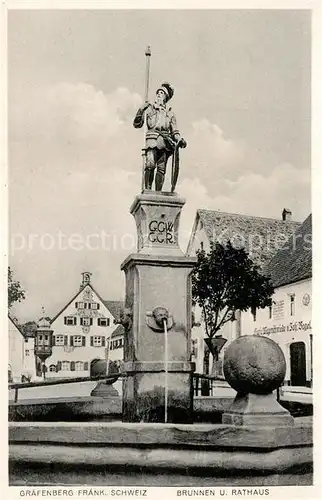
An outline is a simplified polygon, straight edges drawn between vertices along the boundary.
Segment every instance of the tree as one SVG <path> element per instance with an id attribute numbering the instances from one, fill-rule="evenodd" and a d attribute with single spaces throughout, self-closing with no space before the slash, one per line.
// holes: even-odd
<path id="1" fill-rule="evenodd" d="M 211 339 L 218 333 L 225 323 L 235 320 L 236 311 L 247 311 L 250 307 L 254 314 L 257 308 L 263 308 L 271 305 L 271 300 L 274 290 L 269 278 L 261 274 L 259 266 L 255 265 L 243 248 L 234 248 L 229 240 L 225 245 L 215 242 L 211 242 L 209 254 L 202 250 L 197 250 L 197 263 L 192 273 L 192 292 L 193 304 L 198 305 L 201 309 L 204 322 L 206 335 Z M 213 371 L 215 371 L 215 355 L 214 357 Z M 210 341 L 206 341 L 208 348 Z"/>
<path id="2" fill-rule="evenodd" d="M 21 325 L 20 326 L 20 327 L 24 335 L 28 337 L 33 337 L 36 335 L 37 329 L 37 323 L 34 321 L 29 321 Z"/>
<path id="3" fill-rule="evenodd" d="M 12 305 L 16 302 L 20 302 L 25 299 L 25 291 L 22 287 L 19 281 L 15 281 L 14 278 L 13 273 L 10 267 L 8 267 L 8 309 L 10 309 Z"/>

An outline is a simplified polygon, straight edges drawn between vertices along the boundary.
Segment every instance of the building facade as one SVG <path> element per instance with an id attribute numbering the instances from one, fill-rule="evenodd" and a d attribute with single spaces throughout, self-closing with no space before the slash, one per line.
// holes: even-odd
<path id="1" fill-rule="evenodd" d="M 119 318 L 123 303 L 119 301 L 109 301 L 102 299 L 91 284 L 91 273 L 82 273 L 83 277 L 80 289 L 61 311 L 52 319 L 50 326 L 51 334 L 38 336 L 37 343 L 51 344 L 51 354 L 45 361 L 46 378 L 60 377 L 58 378 L 89 376 L 94 363 L 101 359 L 108 360 L 111 355 L 114 361 L 118 354 L 123 360 L 123 353 L 113 345 L 112 332 L 119 331 L 118 339 L 123 336 L 124 331 L 122 326 L 115 323 Z"/>
<path id="2" fill-rule="evenodd" d="M 253 314 L 249 311 L 241 314 L 242 334 L 262 335 L 267 336 L 279 344 L 284 354 L 286 361 L 286 369 L 285 384 L 297 387 L 311 387 L 313 380 L 312 360 L 313 356 L 312 300 L 312 219 L 311 214 L 298 229 L 295 234 L 265 267 L 265 273 L 271 277 L 275 290 L 270 307 L 258 310 Z"/>
<path id="3" fill-rule="evenodd" d="M 23 335 L 22 331 L 15 320 L 9 315 L 8 316 L 9 353 L 8 362 L 8 381 L 18 383 L 25 380 L 30 381 L 34 380 L 36 373 L 36 362 L 34 352 L 34 339 Z"/>
<path id="4" fill-rule="evenodd" d="M 235 248 L 244 248 L 252 259 L 262 270 L 277 252 L 295 233 L 302 224 L 292 221 L 292 215 L 290 210 L 284 208 L 280 219 L 276 219 L 206 210 L 198 210 L 196 216 L 186 253 L 190 256 L 195 255 L 198 249 L 209 251 L 211 242 L 218 242 L 224 244 L 230 241 Z M 204 339 L 206 335 L 201 313 L 198 306 L 195 310 L 195 326 L 192 330 L 193 343 L 197 348 L 197 355 L 195 359 L 198 370 L 212 374 L 213 360 L 205 345 Z M 241 315 L 238 311 L 235 316 L 235 321 L 225 323 L 216 337 L 224 339 L 225 343 L 220 340 L 221 349 L 217 367 L 222 366 L 222 360 L 224 353 L 230 342 L 242 334 L 242 328 L 246 326 L 241 319 Z M 220 371 L 223 376 L 221 367 Z"/>

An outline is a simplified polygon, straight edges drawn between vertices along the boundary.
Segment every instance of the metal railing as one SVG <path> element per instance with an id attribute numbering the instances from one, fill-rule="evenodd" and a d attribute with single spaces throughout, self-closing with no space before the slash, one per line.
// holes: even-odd
<path id="1" fill-rule="evenodd" d="M 126 373 L 121 372 L 113 374 L 93 376 L 68 378 L 57 378 L 49 379 L 33 382 L 9 383 L 7 388 L 10 390 L 14 390 L 14 402 L 17 403 L 19 395 L 19 389 L 21 389 L 58 385 L 73 384 L 83 382 L 89 382 L 108 381 L 112 384 L 116 382 L 120 378 L 124 378 L 129 375 Z M 194 396 L 214 396 L 218 387 L 215 382 L 225 382 L 225 377 L 215 377 L 199 373 L 193 373 L 193 392 Z M 276 390 L 277 401 L 279 402 L 281 398 L 281 393 L 283 389 L 283 385 Z"/>
<path id="2" fill-rule="evenodd" d="M 67 378 L 57 378 L 49 379 L 33 382 L 9 383 L 9 390 L 14 390 L 14 403 L 18 402 L 19 394 L 19 389 L 33 388 L 38 387 L 50 386 L 86 382 L 109 381 L 112 383 L 116 382 L 120 378 L 128 377 L 127 373 L 117 373 L 108 375 Z M 193 373 L 193 390 L 194 396 L 202 395 L 207 396 L 213 396 L 215 392 L 215 381 L 224 381 L 224 378 L 208 376 L 200 373 Z"/>
<path id="3" fill-rule="evenodd" d="M 8 388 L 15 391 L 14 402 L 18 402 L 18 393 L 19 389 L 32 388 L 37 387 L 50 386 L 64 384 L 69 384 L 83 382 L 108 381 L 116 382 L 117 379 L 123 377 L 127 376 L 127 374 L 121 373 L 116 373 L 118 374 L 99 376 L 94 376 L 67 378 L 53 378 L 52 380 L 48 379 L 40 381 L 32 382 L 10 383 Z"/>

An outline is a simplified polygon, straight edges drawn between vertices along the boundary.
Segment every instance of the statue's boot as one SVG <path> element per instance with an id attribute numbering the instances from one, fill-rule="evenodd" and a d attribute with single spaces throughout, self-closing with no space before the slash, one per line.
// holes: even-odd
<path id="1" fill-rule="evenodd" d="M 164 183 L 164 174 L 157 172 L 155 178 L 155 187 L 156 191 L 161 191 Z"/>
<path id="2" fill-rule="evenodd" d="M 154 175 L 154 171 L 151 169 L 146 169 L 145 172 L 145 189 L 151 190 L 152 188 L 153 179 Z"/>

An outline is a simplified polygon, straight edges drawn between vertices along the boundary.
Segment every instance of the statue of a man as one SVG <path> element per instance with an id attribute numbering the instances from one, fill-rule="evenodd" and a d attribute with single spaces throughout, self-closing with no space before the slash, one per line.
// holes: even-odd
<path id="1" fill-rule="evenodd" d="M 153 104 L 147 102 L 140 107 L 134 119 L 133 124 L 135 128 L 141 128 L 144 123 L 144 119 L 146 114 L 147 131 L 146 136 L 146 151 L 145 176 L 145 189 L 151 190 L 155 173 L 155 191 L 161 191 L 164 183 L 167 163 L 170 156 L 173 156 L 173 167 L 172 192 L 174 190 L 178 175 L 179 167 L 179 159 L 178 148 L 185 148 L 187 144 L 180 134 L 177 128 L 176 118 L 171 108 L 165 105 L 172 97 L 174 93 L 173 87 L 165 81 L 156 92 L 156 98 Z"/>

